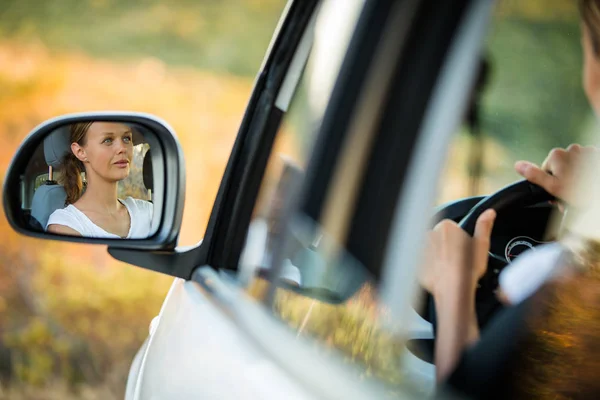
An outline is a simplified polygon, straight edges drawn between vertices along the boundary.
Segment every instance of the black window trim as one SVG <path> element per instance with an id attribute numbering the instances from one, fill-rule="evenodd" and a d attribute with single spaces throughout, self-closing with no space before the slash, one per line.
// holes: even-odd
<path id="1" fill-rule="evenodd" d="M 410 161 L 438 78 L 446 60 L 448 51 L 462 22 L 465 12 L 473 0 L 424 0 L 419 3 L 409 31 L 406 46 L 396 59 L 389 61 L 401 67 L 396 68 L 385 96 L 383 111 L 372 110 L 382 115 L 373 129 L 377 132 L 358 193 L 358 199 L 351 217 L 345 247 L 348 252 L 367 268 L 374 278 L 379 280 L 388 242 L 388 237 L 398 198 L 402 193 L 408 173 Z M 353 115 L 357 114 L 356 107 L 363 90 L 362 85 L 371 66 L 368 61 L 381 33 L 371 27 L 384 25 L 393 5 L 400 7 L 399 2 L 370 2 L 371 9 L 361 15 L 364 32 L 358 27 L 345 60 L 322 126 L 316 151 L 309 165 L 302 191 L 298 211 L 315 221 L 321 220 L 338 160 L 348 136 Z M 270 279 L 273 283 L 265 300 L 269 303 L 278 284 L 279 263 L 275 260 Z M 404 0 L 404 5 L 409 4 L 410 0 Z"/>
<path id="2" fill-rule="evenodd" d="M 225 269 L 236 270 L 258 191 L 275 136 L 281 122 L 283 114 L 275 105 L 279 91 L 303 34 L 320 0 L 289 0 L 281 17 L 257 78 L 221 181 L 204 236 L 197 245 L 184 248 L 177 247 L 172 251 L 155 251 L 109 248 L 109 252 L 114 258 L 173 276 L 189 280 L 194 278 L 193 271 L 200 267 L 209 266 L 215 269 Z"/>
<path id="3" fill-rule="evenodd" d="M 292 2 L 263 69 L 260 73 L 232 151 L 209 222 L 202 247 L 205 253 L 205 262 L 197 262 L 197 266 L 206 264 L 216 269 L 227 269 L 236 270 L 257 196 L 271 150 L 284 113 L 276 107 L 277 98 L 297 48 L 320 0 L 303 0 Z"/>

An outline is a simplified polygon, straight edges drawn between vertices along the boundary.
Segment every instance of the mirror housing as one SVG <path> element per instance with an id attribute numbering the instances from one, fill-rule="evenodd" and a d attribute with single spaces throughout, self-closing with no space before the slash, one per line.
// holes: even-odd
<path id="1" fill-rule="evenodd" d="M 167 123 L 150 114 L 131 112 L 85 112 L 65 115 L 48 120 L 34 128 L 19 147 L 8 168 L 3 187 L 3 201 L 5 213 L 9 223 L 14 230 L 24 235 L 44 239 L 49 239 L 83 243 L 106 244 L 110 249 L 153 250 L 170 251 L 176 247 L 182 220 L 185 192 L 185 167 L 181 147 L 173 130 Z M 154 177 L 152 195 L 154 215 L 151 235 L 146 238 L 132 239 L 104 238 L 61 235 L 34 228 L 24 213 L 22 187 L 21 180 L 36 152 L 45 145 L 44 141 L 49 135 L 70 124 L 89 121 L 100 122 L 115 122 L 132 126 L 134 143 L 142 136 L 150 145 L 152 150 L 151 159 L 151 170 Z M 149 178 L 144 176 L 145 181 Z"/>

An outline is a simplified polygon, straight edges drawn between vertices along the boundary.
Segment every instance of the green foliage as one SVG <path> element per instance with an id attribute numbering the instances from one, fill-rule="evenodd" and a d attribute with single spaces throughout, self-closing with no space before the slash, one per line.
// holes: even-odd
<path id="1" fill-rule="evenodd" d="M 45 322 L 38 317 L 33 317 L 21 331 L 7 334 L 4 339 L 7 346 L 13 350 L 13 366 L 18 381 L 40 386 L 46 384 L 54 377 L 54 373 L 58 370 L 63 379 L 70 381 L 73 375 L 73 370 L 68 363 L 69 343 L 65 339 L 56 337 Z"/>
<path id="2" fill-rule="evenodd" d="M 558 21 L 565 20 L 572 21 L 578 18 L 577 4 L 577 0 L 529 0 L 525 1 L 521 0 L 504 0 L 497 2 L 496 15 L 503 17 L 513 17 L 526 18 L 533 21 Z"/>
<path id="3" fill-rule="evenodd" d="M 541 161 L 552 147 L 566 146 L 580 138 L 591 111 L 583 93 L 581 73 L 582 57 L 579 42 L 579 27 L 577 19 L 566 21 L 538 21 L 515 17 L 497 18 L 493 26 L 488 47 L 492 67 L 489 87 L 484 98 L 483 111 L 483 127 L 485 134 L 497 139 L 518 158 Z"/>
<path id="4" fill-rule="evenodd" d="M 390 321 L 386 317 L 385 311 L 379 308 L 374 289 L 371 285 L 367 284 L 348 302 L 338 305 L 324 303 L 287 291 L 278 289 L 275 305 L 277 314 L 301 334 L 317 339 L 319 346 L 323 344 L 339 353 L 346 362 L 357 367 L 358 379 L 377 379 L 392 387 L 407 383 L 400 364 L 405 347 L 403 337 L 388 330 Z"/>
<path id="5" fill-rule="evenodd" d="M 134 59 L 142 57 L 156 57 L 169 64 L 184 65 L 247 76 L 254 76 L 259 67 L 277 21 L 285 4 L 285 0 L 253 0 L 206 1 L 174 0 L 167 2 L 159 0 L 61 0 L 49 1 L 27 0 L 3 0 L 0 6 L 0 36 L 29 42 L 36 41 L 56 50 L 65 51 L 79 51 L 97 56 L 118 59 Z"/>
<path id="6" fill-rule="evenodd" d="M 46 253 L 38 260 L 31 290 L 38 306 L 34 315 L 22 326 L 6 333 L 3 338 L 4 345 L 11 349 L 12 367 L 16 375 L 17 381 L 35 386 L 47 385 L 57 378 L 73 387 L 82 382 L 90 384 L 105 381 L 116 374 L 114 391 L 118 393 L 123 386 L 132 357 L 148 334 L 149 321 L 157 314 L 167 289 L 165 282 L 171 279 L 148 272 L 142 273 L 131 268 L 98 269 L 90 265 L 74 268 L 69 258 L 59 254 Z"/>

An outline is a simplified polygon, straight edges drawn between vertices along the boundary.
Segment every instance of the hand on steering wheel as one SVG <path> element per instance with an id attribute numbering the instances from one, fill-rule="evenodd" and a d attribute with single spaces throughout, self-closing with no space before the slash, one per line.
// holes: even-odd
<path id="1" fill-rule="evenodd" d="M 490 238 L 496 214 L 494 210 L 488 209 L 478 217 L 473 236 L 468 235 L 456 222 L 447 219 L 438 223 L 429 235 L 429 243 L 427 247 L 426 260 L 423 266 L 420 270 L 419 281 L 423 288 L 433 295 L 436 300 L 444 298 L 447 293 L 454 291 L 458 288 L 467 292 L 475 291 L 477 283 L 486 271 L 488 262 L 488 255 L 490 248 Z"/>
<path id="2" fill-rule="evenodd" d="M 502 189 L 495 193 L 483 199 L 473 207 L 470 211 L 457 225 L 469 236 L 474 236 L 479 217 L 488 209 L 492 209 L 499 213 L 513 208 L 526 207 L 553 200 L 555 198 L 541 187 L 526 181 L 520 181 Z M 494 268 L 487 268 L 479 281 L 476 297 L 476 310 L 478 323 L 480 328 L 484 326 L 496 311 L 502 307 L 496 296 L 495 291 L 497 287 L 497 274 L 492 270 L 501 270 L 507 263 L 490 256 L 488 260 L 489 265 L 493 263 Z M 435 308 L 431 296 L 431 292 L 427 292 L 425 310 L 420 313 L 424 318 L 435 325 Z M 424 284 L 431 287 L 431 283 L 424 282 Z"/>
<path id="3" fill-rule="evenodd" d="M 518 161 L 515 165 L 515 170 L 528 181 L 539 186 L 549 193 L 562 201 L 572 205 L 580 206 L 577 200 L 583 200 L 580 195 L 577 199 L 573 190 L 576 175 L 581 175 L 582 169 L 587 166 L 585 163 L 597 162 L 600 157 L 600 149 L 592 146 L 583 146 L 576 144 L 572 144 L 565 149 L 556 148 L 551 151 L 540 166 L 527 161 Z"/>

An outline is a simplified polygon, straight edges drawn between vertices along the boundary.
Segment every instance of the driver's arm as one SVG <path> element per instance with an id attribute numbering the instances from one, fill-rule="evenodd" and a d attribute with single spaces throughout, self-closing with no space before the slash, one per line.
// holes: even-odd
<path id="1" fill-rule="evenodd" d="M 441 387 L 461 396 L 471 399 L 505 399 L 514 398 L 515 369 L 518 365 L 521 347 L 529 332 L 527 322 L 530 309 L 532 305 L 530 298 L 515 306 L 504 308 L 492 319 L 479 340 L 473 345 L 463 351 L 453 369 L 443 381 Z"/>
<path id="2" fill-rule="evenodd" d="M 420 284 L 433 295 L 438 321 L 438 325 L 435 352 L 436 378 L 438 382 L 444 381 L 454 369 L 463 351 L 480 338 L 475 311 L 475 294 L 478 280 L 486 272 L 491 232 L 496 214 L 494 210 L 487 210 L 478 218 L 473 238 L 452 221 L 445 220 L 436 225 L 431 234 L 425 262 L 419 276 Z"/>

